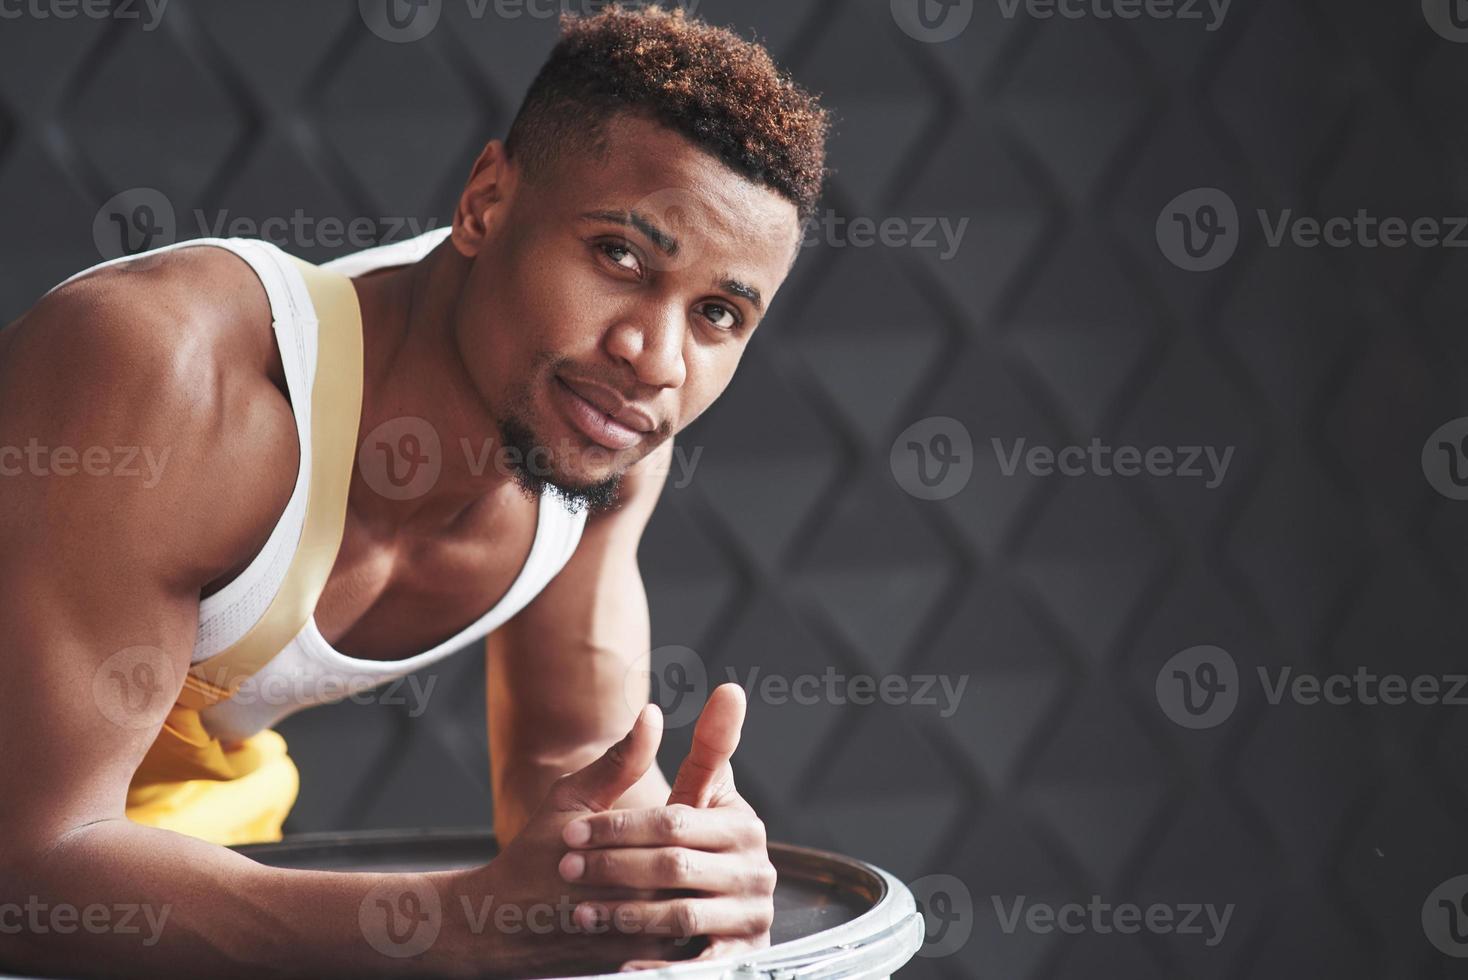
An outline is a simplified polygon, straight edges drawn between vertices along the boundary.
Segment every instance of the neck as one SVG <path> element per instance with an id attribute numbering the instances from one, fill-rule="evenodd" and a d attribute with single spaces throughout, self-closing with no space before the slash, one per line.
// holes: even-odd
<path id="1" fill-rule="evenodd" d="M 446 239 L 419 262 L 354 278 L 362 313 L 364 338 L 364 382 L 358 458 L 351 480 L 348 505 L 354 517 L 386 535 L 405 530 L 436 531 L 453 524 L 471 507 L 491 496 L 519 492 L 512 477 L 493 466 L 500 439 L 497 427 L 464 366 L 455 337 L 455 303 L 471 265 Z"/>

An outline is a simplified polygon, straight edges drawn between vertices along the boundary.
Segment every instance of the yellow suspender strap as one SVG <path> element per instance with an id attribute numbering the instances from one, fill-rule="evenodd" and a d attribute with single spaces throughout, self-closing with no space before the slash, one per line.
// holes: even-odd
<path id="1" fill-rule="evenodd" d="M 310 397 L 310 473 L 304 524 L 299 543 L 279 590 L 261 618 L 232 646 L 191 668 L 176 702 L 182 707 L 198 710 L 231 697 L 241 684 L 274 657 L 300 632 L 311 616 L 333 566 L 343 535 L 350 480 L 355 460 L 361 410 L 363 375 L 362 320 L 355 289 L 348 278 L 293 258 L 299 266 L 319 321 L 317 364 Z"/>

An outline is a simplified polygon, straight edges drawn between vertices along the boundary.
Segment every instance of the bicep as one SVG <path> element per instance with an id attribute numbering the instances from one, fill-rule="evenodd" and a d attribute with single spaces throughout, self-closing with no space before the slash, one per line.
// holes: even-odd
<path id="1" fill-rule="evenodd" d="M 182 685 L 195 639 L 201 570 L 198 556 L 238 533 L 236 515 L 213 508 L 226 462 L 206 450 L 212 425 L 198 407 L 197 393 L 149 374 L 146 361 L 121 362 L 119 355 L 139 349 L 100 322 L 89 346 L 56 341 L 61 331 L 46 334 L 45 310 L 33 332 L 10 345 L 0 375 L 0 446 L 36 447 L 0 478 L 0 678 L 0 823 L 7 827 L 8 846 L 20 847 L 80 824 L 123 815 L 127 787 Z M 169 461 L 160 471 L 150 472 L 135 461 L 146 450 Z"/>

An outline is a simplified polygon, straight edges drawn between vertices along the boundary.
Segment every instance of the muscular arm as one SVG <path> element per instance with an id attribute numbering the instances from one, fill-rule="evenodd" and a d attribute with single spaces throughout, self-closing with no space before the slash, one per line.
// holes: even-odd
<path id="1" fill-rule="evenodd" d="M 217 368 L 218 319 L 187 304 L 203 291 L 174 265 L 155 274 L 138 272 L 67 286 L 0 335 L 0 447 L 44 447 L 49 455 L 5 453 L 0 481 L 0 848 L 0 902 L 37 901 L 39 916 L 9 912 L 0 924 L 0 970 L 79 976 L 376 975 L 442 965 L 387 959 L 367 945 L 358 922 L 359 906 L 373 887 L 391 876 L 282 871 L 266 868 L 219 846 L 130 822 L 123 815 L 128 784 L 182 682 L 194 642 L 200 587 L 258 547 L 289 492 L 297 464 L 288 406 L 270 401 L 268 390 L 238 385 Z M 129 475 L 83 471 L 64 448 L 84 456 L 89 448 L 141 447 L 165 461 L 160 471 Z M 83 927 L 85 909 L 134 907 L 130 930 Z M 212 304 L 229 303 L 233 271 L 207 270 Z M 212 249 L 189 249 L 189 263 L 235 261 Z M 144 688 L 113 687 L 119 675 L 149 682 Z M 132 672 L 141 657 L 152 675 Z"/>
<path id="2" fill-rule="evenodd" d="M 580 543 L 567 565 L 534 601 L 486 640 L 487 706 L 497 835 L 502 842 L 513 839 L 556 777 L 586 764 L 624 733 L 648 699 L 646 684 L 627 684 L 629 672 L 646 678 L 650 641 L 648 605 L 637 560 L 638 543 L 662 490 L 672 452 L 671 440 L 628 471 L 619 509 L 590 518 Z M 656 765 L 617 804 L 623 807 L 661 806 L 668 800 L 668 782 Z"/>

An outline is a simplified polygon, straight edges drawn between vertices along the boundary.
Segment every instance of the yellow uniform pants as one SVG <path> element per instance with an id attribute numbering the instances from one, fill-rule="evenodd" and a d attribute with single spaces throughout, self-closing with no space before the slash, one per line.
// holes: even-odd
<path id="1" fill-rule="evenodd" d="M 173 831 L 223 845 L 280 841 L 283 823 L 295 801 L 300 778 L 282 737 L 270 729 L 227 747 L 206 733 L 197 711 L 176 705 L 133 779 L 127 797 L 127 816 L 135 822 Z"/>

